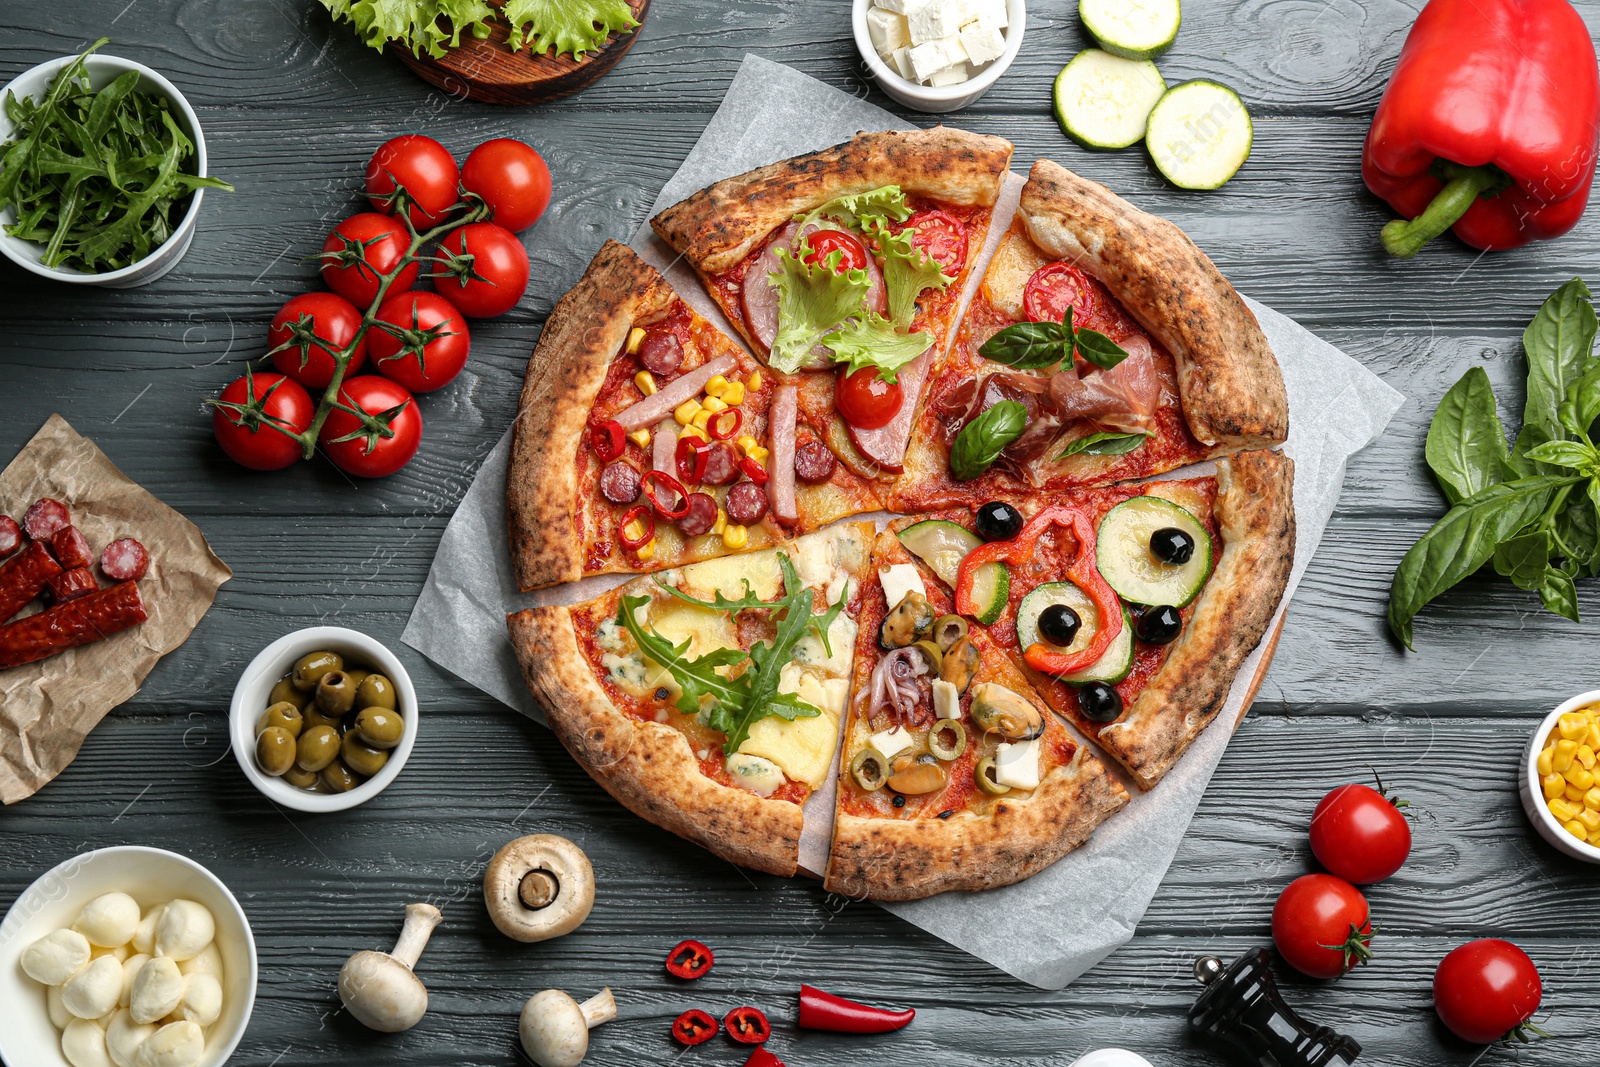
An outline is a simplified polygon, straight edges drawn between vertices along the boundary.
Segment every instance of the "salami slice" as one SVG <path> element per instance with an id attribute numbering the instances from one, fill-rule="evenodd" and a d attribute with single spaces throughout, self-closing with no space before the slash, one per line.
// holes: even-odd
<path id="1" fill-rule="evenodd" d="M 70 524 L 70 517 L 66 506 L 57 500 L 48 497 L 39 499 L 32 504 L 24 515 L 23 527 L 29 537 L 37 541 L 49 541 L 57 531 Z"/>
<path id="2" fill-rule="evenodd" d="M 86 565 L 64 570 L 46 581 L 54 602 L 58 604 L 73 600 L 96 591 L 100 588 L 92 572 Z"/>
<path id="3" fill-rule="evenodd" d="M 697 537 L 708 533 L 715 524 L 718 508 L 715 499 L 706 493 L 696 492 L 689 497 L 687 513 L 675 521 L 679 529 L 686 537 Z"/>
<path id="4" fill-rule="evenodd" d="M 640 489 L 640 474 L 632 465 L 619 460 L 613 462 L 603 469 L 599 482 L 599 487 L 604 498 L 614 504 L 622 505 L 631 504 L 638 498 Z"/>
<path id="5" fill-rule="evenodd" d="M 676 375 L 681 369 L 684 356 L 683 346 L 675 334 L 662 330 L 648 332 L 640 345 L 638 356 L 643 366 L 654 375 L 661 376 Z"/>
<path id="6" fill-rule="evenodd" d="M 0 670 L 36 661 L 69 649 L 87 644 L 142 623 L 147 617 L 136 582 L 123 582 L 86 595 L 0 627 Z"/>
<path id="7" fill-rule="evenodd" d="M 20 525 L 13 519 L 8 516 L 0 516 L 0 558 L 7 556 L 21 546 L 23 535 Z"/>
<path id="8" fill-rule="evenodd" d="M 801 481 L 814 484 L 829 481 L 837 465 L 836 457 L 826 445 L 819 441 L 811 441 L 797 447 L 794 459 L 795 476 Z"/>
<path id="9" fill-rule="evenodd" d="M 0 622 L 9 619 L 35 599 L 45 590 L 49 579 L 59 574 L 62 569 L 44 542 L 35 540 L 27 547 L 0 566 Z"/>
<path id="10" fill-rule="evenodd" d="M 58 561 L 65 571 L 92 566 L 94 559 L 91 549 L 87 540 L 75 526 L 67 525 L 56 531 L 51 538 L 51 546 Z"/>
<path id="11" fill-rule="evenodd" d="M 737 451 L 729 442 L 717 441 L 709 444 L 706 467 L 701 481 L 705 484 L 717 486 L 726 485 L 738 480 L 740 474 Z"/>
<path id="12" fill-rule="evenodd" d="M 736 523 L 749 526 L 762 520 L 768 510 L 768 497 L 764 488 L 752 482 L 747 481 L 736 484 L 729 490 L 726 503 L 727 516 Z"/>
<path id="13" fill-rule="evenodd" d="M 149 559 L 148 552 L 140 542 L 131 538 L 123 538 L 108 544 L 101 554 L 99 561 L 101 572 L 112 581 L 128 581 L 141 579 L 148 569 Z"/>

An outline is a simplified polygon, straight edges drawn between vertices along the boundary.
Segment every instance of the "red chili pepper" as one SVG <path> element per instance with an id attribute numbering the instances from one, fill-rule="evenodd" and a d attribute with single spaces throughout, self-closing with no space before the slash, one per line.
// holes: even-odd
<path id="1" fill-rule="evenodd" d="M 609 462 L 623 455 L 626 440 L 624 428 L 615 420 L 608 420 L 603 422 L 591 425 L 589 432 L 589 440 L 592 449 L 602 462 Z"/>
<path id="2" fill-rule="evenodd" d="M 709 947 L 697 940 L 686 939 L 673 948 L 666 959 L 666 969 L 673 976 L 684 979 L 697 979 L 710 971 L 714 962 L 714 955 Z"/>
<path id="3" fill-rule="evenodd" d="M 706 428 L 710 436 L 716 440 L 728 440 L 738 433 L 743 421 L 742 410 L 730 407 L 714 414 L 709 420 Z M 731 417 L 731 423 L 726 430 L 722 429 L 723 424 Z"/>
<path id="4" fill-rule="evenodd" d="M 708 1013 L 699 1009 L 689 1009 L 676 1018 L 672 1027 L 672 1037 L 684 1046 L 696 1046 L 710 1040 L 719 1030 L 719 1022 Z"/>
<path id="5" fill-rule="evenodd" d="M 799 1024 L 802 1028 L 859 1034 L 888 1032 L 904 1028 L 915 1018 L 915 1009 L 895 1011 L 873 1007 L 834 995 L 803 983 L 800 992 Z"/>
<path id="6" fill-rule="evenodd" d="M 744 1063 L 743 1067 L 785 1067 L 784 1063 L 775 1055 L 762 1047 L 754 1050 L 748 1059 Z"/>
<path id="7" fill-rule="evenodd" d="M 1570 231 L 1585 210 L 1596 165 L 1596 137 L 1600 122 L 1600 76 L 1589 31 L 1568 0 L 1429 0 L 1409 33 L 1364 145 L 1362 171 L 1366 185 L 1410 221 L 1395 220 L 1383 228 L 1383 244 L 1392 255 L 1409 256 L 1448 228 L 1473 248 L 1499 251 Z"/>
<path id="8" fill-rule="evenodd" d="M 634 550 L 641 548 L 653 538 L 655 529 L 655 520 L 648 505 L 637 505 L 625 513 L 618 527 L 619 541 L 625 549 Z M 637 538 L 630 536 L 627 529 L 633 522 L 638 522 L 643 533 Z"/>
<path id="9" fill-rule="evenodd" d="M 641 487 L 652 505 L 663 517 L 676 520 L 687 514 L 689 509 L 689 494 L 679 481 L 663 471 L 651 469 L 644 474 L 641 480 Z M 679 504 L 675 510 L 667 508 L 658 497 L 656 491 L 658 483 L 677 494 Z"/>
<path id="10" fill-rule="evenodd" d="M 691 436 L 683 436 L 678 439 L 676 450 L 676 462 L 679 478 L 685 485 L 698 484 L 702 481 L 710 452 L 709 444 Z"/>
<path id="11" fill-rule="evenodd" d="M 746 457 L 740 460 L 740 470 L 757 485 L 766 485 L 770 477 L 768 470 L 752 458 Z"/>
<path id="12" fill-rule="evenodd" d="M 736 1042 L 744 1044 L 762 1044 L 771 1036 L 771 1027 L 767 1017 L 760 1010 L 750 1006 L 741 1006 L 730 1010 L 724 1018 L 723 1023 L 729 1037 Z"/>
<path id="13" fill-rule="evenodd" d="M 968 553 L 961 562 L 957 577 L 956 606 L 959 614 L 980 615 L 981 609 L 972 601 L 972 586 L 976 569 L 987 563 L 1000 561 L 1019 566 L 1036 556 L 1037 543 L 1046 531 L 1057 526 L 1073 531 L 1078 543 L 1078 551 L 1065 576 L 1087 594 L 1098 612 L 1101 628 L 1085 648 L 1070 655 L 1041 644 L 1033 644 L 1023 651 L 1027 665 L 1046 674 L 1063 675 L 1079 670 L 1097 661 L 1121 631 L 1123 624 L 1122 610 L 1115 593 L 1100 574 L 1095 563 L 1095 532 L 1086 515 L 1077 509 L 1058 505 L 1046 508 L 1035 516 L 1013 540 L 986 543 Z"/>

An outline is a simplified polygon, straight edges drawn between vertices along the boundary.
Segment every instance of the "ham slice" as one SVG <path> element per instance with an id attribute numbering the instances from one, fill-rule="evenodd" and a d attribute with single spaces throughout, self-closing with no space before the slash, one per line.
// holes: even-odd
<path id="1" fill-rule="evenodd" d="M 1089 419 L 1108 429 L 1131 433 L 1149 433 L 1155 430 L 1155 414 L 1161 403 L 1163 390 L 1149 342 L 1137 334 L 1120 341 L 1129 355 L 1111 370 L 1091 370 L 1081 379 L 1073 369 L 1052 375 L 1050 383 L 1051 403 L 1062 420 Z"/>
<path id="2" fill-rule="evenodd" d="M 764 349 L 769 350 L 778 330 L 778 292 L 768 275 L 779 271 L 778 248 L 791 249 L 799 233 L 799 222 L 792 222 L 773 237 L 744 275 L 741 297 L 746 323 L 750 331 Z M 869 287 L 865 303 L 884 315 L 887 308 L 884 281 L 878 263 L 869 256 L 867 267 Z M 829 351 L 819 343 L 802 369 L 825 369 L 833 365 Z M 828 227 L 813 223 L 807 229 L 808 234 Z"/>
<path id="3" fill-rule="evenodd" d="M 889 423 L 879 428 L 865 430 L 849 426 L 850 438 L 860 452 L 876 466 L 889 473 L 902 473 L 905 454 L 923 384 L 933 357 L 933 346 L 899 370 L 895 379 L 901 385 L 904 401 L 900 409 Z"/>
<path id="4" fill-rule="evenodd" d="M 674 419 L 668 418 L 658 423 L 652 434 L 652 468 L 676 477 L 676 449 L 678 438 L 678 425 Z"/>
<path id="5" fill-rule="evenodd" d="M 786 383 L 775 390 L 768 418 L 768 427 L 771 462 L 770 481 L 767 488 L 773 513 L 780 521 L 790 525 L 798 522 L 796 491 L 796 477 L 794 465 L 798 411 L 798 388 Z"/>
<path id="6" fill-rule="evenodd" d="M 735 359 L 730 355 L 722 355 L 680 376 L 651 395 L 628 407 L 615 417 L 626 433 L 656 423 L 670 415 L 684 401 L 697 397 L 711 378 L 719 374 L 726 374 L 736 369 Z"/>

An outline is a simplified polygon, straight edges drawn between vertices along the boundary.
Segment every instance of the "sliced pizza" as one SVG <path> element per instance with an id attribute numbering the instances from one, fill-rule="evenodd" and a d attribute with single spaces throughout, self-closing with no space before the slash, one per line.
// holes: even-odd
<path id="1" fill-rule="evenodd" d="M 796 395 L 681 299 L 658 272 L 625 246 L 611 240 L 600 250 L 578 284 L 557 303 L 529 363 L 514 428 L 507 478 L 508 527 L 516 581 L 524 591 L 595 574 L 652 571 L 745 550 L 764 548 L 842 517 L 879 508 L 873 483 L 838 464 L 813 435 L 796 431 Z"/>
<path id="2" fill-rule="evenodd" d="M 797 869 L 803 803 L 830 773 L 845 707 L 864 574 L 874 534 L 869 523 L 843 523 L 776 548 L 704 562 L 633 580 L 592 601 L 568 607 L 540 607 L 508 616 L 509 631 L 527 684 L 541 701 L 556 736 L 593 778 L 633 812 L 733 862 L 775 874 L 792 875 Z"/>
<path id="3" fill-rule="evenodd" d="M 1292 461 L 1277 452 L 1256 449 L 1219 460 L 1215 476 L 1116 485 L 994 500 L 890 525 L 927 574 L 946 585 L 960 614 L 1010 654 L 1049 705 L 1126 768 L 1143 788 L 1153 787 L 1223 708 L 1242 663 L 1265 635 L 1289 579 L 1295 544 Z"/>
<path id="4" fill-rule="evenodd" d="M 983 246 L 1014 146 L 1002 139 L 939 127 L 929 130 L 863 133 L 846 143 L 720 181 L 652 218 L 653 229 L 692 264 L 725 314 L 767 365 L 783 373 L 798 392 L 799 425 L 840 463 L 867 479 L 900 473 L 911 425 L 930 367 L 947 345 L 970 265 Z"/>
<path id="5" fill-rule="evenodd" d="M 1237 292 L 1176 225 L 1136 209 L 1101 186 L 1046 160 L 1033 165 L 1013 223 L 999 244 L 953 345 L 934 373 L 911 435 L 904 471 L 888 502 L 897 511 L 918 511 L 1029 491 L 1049 491 L 1151 476 L 1225 454 L 1280 444 L 1288 433 L 1288 407 L 1281 371 L 1257 320 Z"/>
<path id="6" fill-rule="evenodd" d="M 1026 879 L 1085 842 L 1099 824 L 1130 801 L 1127 791 L 1093 754 L 1073 741 L 994 637 L 954 613 L 951 592 L 923 575 L 900 540 L 888 532 L 878 536 L 860 602 L 852 696 L 843 737 L 833 846 L 824 884 L 829 891 L 881 900 L 919 899 L 943 891 L 988 889 Z"/>

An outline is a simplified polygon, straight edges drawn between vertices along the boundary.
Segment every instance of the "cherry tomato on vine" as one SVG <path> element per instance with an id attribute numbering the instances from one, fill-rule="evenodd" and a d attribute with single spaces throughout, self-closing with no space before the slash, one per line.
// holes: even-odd
<path id="1" fill-rule="evenodd" d="M 225 386 L 213 411 L 213 429 L 219 444 L 228 457 L 248 469 L 263 471 L 284 469 L 303 457 L 301 444 L 272 426 L 280 426 L 292 433 L 302 433 L 312 424 L 316 408 L 307 391 L 292 379 L 273 373 L 247 374 Z"/>
<path id="2" fill-rule="evenodd" d="M 402 224 L 390 216 L 365 211 L 341 221 L 324 242 L 321 270 L 324 280 L 333 291 L 360 308 L 369 308 L 378 294 L 380 276 L 395 270 L 409 247 L 410 237 Z M 419 263 L 414 261 L 405 266 L 391 286 L 392 291 L 404 291 L 413 285 L 420 271 Z"/>
<path id="3" fill-rule="evenodd" d="M 468 316 L 483 318 L 498 316 L 513 308 L 525 293 L 530 275 L 530 265 L 526 250 L 514 234 L 495 223 L 472 223 L 448 235 L 441 243 L 435 261 L 437 291 Z"/>
<path id="4" fill-rule="evenodd" d="M 808 240 L 811 251 L 803 257 L 805 264 L 824 262 L 829 255 L 836 251 L 841 253 L 835 272 L 841 274 L 851 270 L 865 270 L 868 262 L 868 253 L 862 241 L 854 235 L 841 230 L 827 229 L 810 233 Z"/>
<path id="5" fill-rule="evenodd" d="M 1278 898 L 1272 913 L 1272 935 L 1279 952 L 1287 963 L 1308 976 L 1325 979 L 1338 977 L 1370 957 L 1369 942 L 1373 934 L 1368 903 L 1358 889 L 1341 879 L 1325 874 L 1307 874 L 1290 883 Z"/>
<path id="6" fill-rule="evenodd" d="M 391 139 L 379 147 L 367 164 L 365 175 L 367 197 L 377 211 L 391 215 L 396 211 L 391 199 L 398 184 L 404 188 L 412 203 L 408 213 L 413 226 L 420 232 L 436 227 L 443 222 L 449 208 L 458 202 L 459 173 L 455 159 L 445 147 L 433 138 L 417 134 L 406 134 Z"/>
<path id="7" fill-rule="evenodd" d="M 460 180 L 463 187 L 483 198 L 493 212 L 492 221 L 514 232 L 519 232 L 533 225 L 542 215 L 550 202 L 552 183 L 550 171 L 540 154 L 529 145 L 511 138 L 496 138 L 482 143 L 471 152 L 461 170 Z"/>
<path id="8" fill-rule="evenodd" d="M 414 398 L 402 385 L 377 375 L 360 375 L 344 382 L 339 392 L 339 403 L 366 413 L 365 420 L 338 408 L 330 412 L 319 435 L 321 448 L 339 469 L 356 476 L 374 478 L 390 475 L 404 467 L 415 455 L 420 445 L 423 428 L 422 419 Z"/>
<path id="9" fill-rule="evenodd" d="M 310 390 L 322 391 L 331 381 L 337 367 L 333 354 L 342 351 L 356 337 L 363 314 L 345 298 L 334 293 L 314 292 L 293 297 L 277 312 L 269 328 L 268 339 L 272 361 L 276 369 Z M 363 337 L 352 354 L 345 374 L 353 374 L 364 364 L 367 354 L 367 338 Z"/>
<path id="10" fill-rule="evenodd" d="M 1361 784 L 1349 784 L 1334 789 L 1316 806 L 1310 828 L 1310 845 L 1318 860 L 1331 874 L 1357 885 L 1370 885 L 1384 880 L 1398 871 L 1408 856 L 1412 841 L 1409 823 L 1398 809 L 1397 803 L 1376 790 Z"/>
<path id="11" fill-rule="evenodd" d="M 387 298 L 377 313 L 378 322 L 369 332 L 369 346 L 374 368 L 384 376 L 403 385 L 413 393 L 426 392 L 445 386 L 459 374 L 469 355 L 470 335 L 464 316 L 444 298 L 433 292 L 420 291 L 404 293 Z M 402 331 L 398 336 L 386 330 L 383 323 Z"/>
<path id="12" fill-rule="evenodd" d="M 904 404 L 903 387 L 898 383 L 883 382 L 876 367 L 865 367 L 854 372 L 841 371 L 836 391 L 836 407 L 847 423 L 859 429 L 873 429 L 882 427 L 891 422 Z"/>
<path id="13" fill-rule="evenodd" d="M 1514 944 L 1499 939 L 1479 939 L 1452 950 L 1439 964 L 1433 982 L 1434 1005 L 1439 1018 L 1449 1029 L 1464 1040 L 1482 1044 L 1493 1042 L 1526 1024 L 1542 1001 L 1542 984 L 1536 967 L 1528 956 Z"/>

